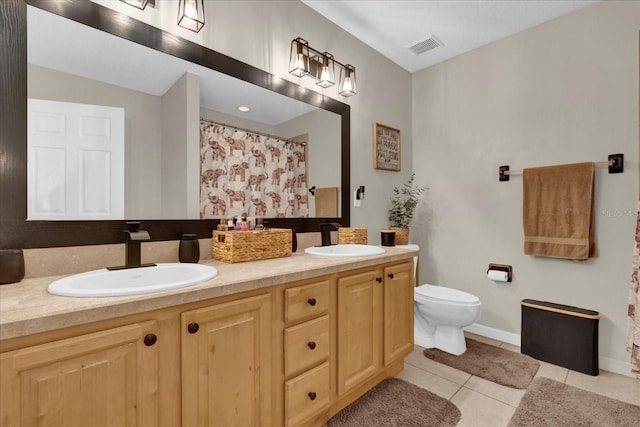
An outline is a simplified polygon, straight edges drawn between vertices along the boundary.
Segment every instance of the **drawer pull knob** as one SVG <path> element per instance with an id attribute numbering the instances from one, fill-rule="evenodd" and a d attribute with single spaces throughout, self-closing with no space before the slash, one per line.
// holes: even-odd
<path id="1" fill-rule="evenodd" d="M 309 399 L 313 401 L 314 400 L 315 400 L 317 396 L 315 392 L 311 391 L 313 392 L 309 392 L 308 395 Z"/>
<path id="2" fill-rule="evenodd" d="M 157 341 L 157 336 L 154 334 L 151 333 L 146 335 L 145 336 L 143 341 L 146 346 L 153 346 Z"/>
<path id="3" fill-rule="evenodd" d="M 308 349 L 314 350 L 316 347 L 316 343 L 313 341 L 311 341 L 307 343 L 307 346 L 310 348 Z"/>
<path id="4" fill-rule="evenodd" d="M 394 274 L 393 273 L 389 273 L 387 276 L 388 276 L 388 278 L 392 279 L 394 278 Z"/>
<path id="5" fill-rule="evenodd" d="M 199 328 L 199 324 L 195 322 L 194 322 L 187 324 L 187 329 L 190 334 L 194 334 L 198 332 Z"/>
<path id="6" fill-rule="evenodd" d="M 377 281 L 375 282 L 382 283 L 382 277 L 377 277 L 375 280 Z"/>
<path id="7" fill-rule="evenodd" d="M 309 298 L 308 301 L 307 301 L 310 306 L 315 306 L 316 304 L 316 299 L 312 297 L 313 298 Z"/>

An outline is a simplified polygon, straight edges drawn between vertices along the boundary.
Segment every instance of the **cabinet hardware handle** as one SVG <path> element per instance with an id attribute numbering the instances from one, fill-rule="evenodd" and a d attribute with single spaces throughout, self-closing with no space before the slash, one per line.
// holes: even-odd
<path id="1" fill-rule="evenodd" d="M 393 273 L 389 273 L 387 276 L 388 276 L 388 278 L 392 279 L 394 278 L 394 274 Z"/>
<path id="2" fill-rule="evenodd" d="M 316 347 L 316 343 L 313 341 L 311 341 L 307 343 L 307 346 L 310 348 L 308 349 L 314 350 Z"/>
<path id="3" fill-rule="evenodd" d="M 312 297 L 313 298 L 309 298 L 308 301 L 307 301 L 310 306 L 315 306 L 316 304 L 316 299 Z"/>
<path id="4" fill-rule="evenodd" d="M 190 334 L 194 334 L 198 332 L 199 328 L 199 324 L 195 322 L 194 322 L 187 324 L 187 329 Z"/>
<path id="5" fill-rule="evenodd" d="M 309 399 L 313 401 L 314 400 L 315 400 L 317 396 L 315 392 L 312 391 L 308 393 L 308 395 Z"/>
<path id="6" fill-rule="evenodd" d="M 143 341 L 146 346 L 153 346 L 157 341 L 157 336 L 154 334 L 151 333 L 146 335 L 145 336 Z"/>
<path id="7" fill-rule="evenodd" d="M 382 283 L 382 277 L 377 277 L 375 280 L 377 281 L 375 282 Z"/>

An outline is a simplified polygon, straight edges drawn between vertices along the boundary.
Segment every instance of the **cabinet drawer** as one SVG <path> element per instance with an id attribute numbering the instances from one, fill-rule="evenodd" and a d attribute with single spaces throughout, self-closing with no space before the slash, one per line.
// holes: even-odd
<path id="1" fill-rule="evenodd" d="M 288 323 L 315 316 L 325 313 L 328 309 L 329 303 L 329 280 L 323 280 L 305 285 L 289 288 L 284 291 L 284 320 Z"/>
<path id="2" fill-rule="evenodd" d="M 329 363 L 327 362 L 302 374 L 285 383 L 285 406 L 286 426 L 291 427 L 309 423 L 310 419 L 319 412 L 328 407 L 330 399 L 330 374 Z"/>
<path id="3" fill-rule="evenodd" d="M 294 326 L 284 329 L 284 336 L 285 364 L 285 377 L 311 367 L 328 358 L 329 354 L 329 318 L 326 314 L 325 316 Z"/>

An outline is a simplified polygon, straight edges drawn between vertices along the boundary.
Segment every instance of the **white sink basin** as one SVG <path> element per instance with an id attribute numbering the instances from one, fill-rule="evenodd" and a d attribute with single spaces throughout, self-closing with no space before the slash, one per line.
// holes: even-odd
<path id="1" fill-rule="evenodd" d="M 310 247 L 305 249 L 304 252 L 308 254 L 335 257 L 353 257 L 377 255 L 385 253 L 385 249 L 381 247 L 368 245 L 356 244 L 340 244 L 338 245 L 316 247 Z"/>
<path id="2" fill-rule="evenodd" d="M 218 272 L 216 268 L 204 265 L 192 263 L 166 263 L 151 267 L 135 268 L 110 271 L 106 269 L 96 270 L 66 277 L 55 281 L 49 285 L 48 290 L 50 294 L 75 297 L 94 297 L 119 296 L 150 293 L 175 289 L 197 284 L 211 279 L 217 276 Z"/>

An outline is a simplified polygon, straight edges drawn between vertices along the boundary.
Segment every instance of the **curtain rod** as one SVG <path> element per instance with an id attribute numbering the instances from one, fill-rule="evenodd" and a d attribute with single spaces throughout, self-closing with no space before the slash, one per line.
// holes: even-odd
<path id="1" fill-rule="evenodd" d="M 289 143 L 305 146 L 307 145 L 307 143 L 294 141 L 284 138 L 277 136 L 255 131 L 250 129 L 238 127 L 238 126 L 222 123 L 206 119 L 201 117 L 199 121 L 206 123 L 214 124 L 235 129 L 240 131 L 244 131 L 253 134 L 261 136 L 265 136 L 269 138 L 272 138 Z"/>
<path id="2" fill-rule="evenodd" d="M 607 161 L 594 162 L 595 166 L 608 166 L 608 171 L 610 174 L 617 173 L 622 173 L 624 170 L 624 154 L 620 153 L 621 154 L 610 154 Z M 512 175 L 522 175 L 524 170 L 510 170 L 509 165 L 499 166 L 499 181 L 509 181 L 509 177 Z"/>

